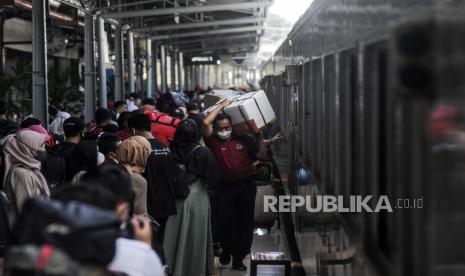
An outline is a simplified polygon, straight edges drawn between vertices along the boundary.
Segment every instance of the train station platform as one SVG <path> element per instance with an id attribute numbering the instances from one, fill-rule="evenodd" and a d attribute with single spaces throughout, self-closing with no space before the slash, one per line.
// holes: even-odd
<path id="1" fill-rule="evenodd" d="M 286 238 L 282 231 L 278 227 L 278 223 L 275 223 L 270 232 L 266 229 L 259 228 L 255 229 L 253 242 L 251 250 L 253 252 L 282 252 L 289 253 L 289 247 Z M 215 258 L 215 263 L 216 271 L 215 276 L 246 276 L 250 275 L 250 254 L 244 261 L 248 269 L 244 272 L 232 270 L 230 265 L 226 266 L 221 265 L 218 258 Z M 284 275 L 284 266 L 260 266 L 257 271 L 257 275 L 268 276 L 273 276 Z M 300 274 L 291 274 L 297 276 Z M 298 265 L 298 263 L 294 265 Z"/>

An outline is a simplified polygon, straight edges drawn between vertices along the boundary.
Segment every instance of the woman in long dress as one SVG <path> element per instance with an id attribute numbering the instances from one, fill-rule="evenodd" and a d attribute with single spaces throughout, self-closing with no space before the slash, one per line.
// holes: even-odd
<path id="1" fill-rule="evenodd" d="M 211 226 L 211 215 L 208 191 L 212 189 L 218 179 L 218 173 L 219 169 L 215 159 L 209 149 L 199 146 L 197 136 L 197 127 L 194 121 L 190 120 L 186 120 L 181 123 L 176 132 L 171 147 L 174 160 L 185 160 L 188 173 L 192 182 L 190 186 L 190 192 L 187 198 L 183 199 L 176 199 L 177 215 L 170 217 L 167 222 L 164 243 L 165 254 L 167 263 L 172 272 L 172 276 L 202 276 L 214 274 L 213 257 L 214 259 Z"/>

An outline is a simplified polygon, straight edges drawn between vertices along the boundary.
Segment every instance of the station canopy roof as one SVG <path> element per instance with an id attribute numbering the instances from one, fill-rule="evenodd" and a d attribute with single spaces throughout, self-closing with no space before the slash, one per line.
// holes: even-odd
<path id="1" fill-rule="evenodd" d="M 268 13 L 268 9 L 274 0 L 125 0 L 110 0 L 107 6 L 98 8 L 98 12 L 107 20 L 115 21 L 138 36 L 146 38 L 150 38 L 154 41 L 173 46 L 181 51 L 187 56 L 216 56 L 220 57 L 239 55 L 258 51 L 260 39 L 264 31 L 264 24 Z"/>

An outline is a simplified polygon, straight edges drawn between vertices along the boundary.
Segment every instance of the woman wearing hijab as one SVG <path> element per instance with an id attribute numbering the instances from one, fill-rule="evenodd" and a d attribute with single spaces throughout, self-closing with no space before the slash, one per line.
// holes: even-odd
<path id="1" fill-rule="evenodd" d="M 38 196 L 44 198 L 49 198 L 50 192 L 45 178 L 41 172 L 41 162 L 46 158 L 45 143 L 49 136 L 29 129 L 22 129 L 17 132 L 16 135 L 9 138 L 4 146 L 5 174 L 4 178 L 5 192 L 10 202 L 9 218 L 12 225 L 15 222 L 24 202 L 31 197 Z"/>
<path id="2" fill-rule="evenodd" d="M 213 274 L 213 248 L 210 215 L 210 203 L 207 190 L 212 190 L 217 181 L 219 168 L 216 161 L 210 150 L 198 144 L 198 130 L 194 121 L 190 120 L 186 120 L 181 123 L 176 132 L 171 147 L 174 160 L 185 160 L 185 164 L 190 178 L 193 182 L 190 185 L 190 192 L 186 199 L 176 199 L 177 215 L 170 217 L 167 222 L 164 242 L 164 246 L 167 263 L 173 272 L 172 276 L 180 276 L 184 275 L 201 276 Z"/>
<path id="3" fill-rule="evenodd" d="M 116 157 L 120 165 L 124 167 L 131 175 L 132 188 L 134 195 L 133 211 L 135 215 L 143 215 L 147 214 L 147 180 L 141 175 L 145 170 L 146 164 L 151 150 L 151 146 L 148 140 L 141 136 L 133 136 L 123 141 L 117 151 Z"/>

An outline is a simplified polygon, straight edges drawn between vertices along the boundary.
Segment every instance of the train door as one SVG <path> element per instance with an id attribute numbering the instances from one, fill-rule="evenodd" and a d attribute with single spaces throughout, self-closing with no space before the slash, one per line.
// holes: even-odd
<path id="1" fill-rule="evenodd" d="M 358 79 L 359 74 L 358 65 L 358 48 L 352 48 L 340 52 L 338 60 L 339 65 L 338 80 L 339 84 L 337 89 L 339 104 L 339 115 L 338 119 L 340 132 L 338 136 L 340 152 L 337 162 L 339 163 L 340 173 L 337 177 L 337 182 L 340 187 L 339 189 L 346 199 L 351 195 L 355 195 L 359 194 L 359 183 L 356 177 L 356 171 L 358 167 L 358 162 L 357 141 L 356 136 L 358 132 L 358 125 L 356 122 L 356 101 L 359 89 Z M 343 213 L 342 215 L 353 233 L 360 233 L 361 215 L 354 213 Z"/>
<path id="2" fill-rule="evenodd" d="M 301 85 L 302 66 L 293 65 L 286 67 L 286 74 L 285 85 L 284 89 L 286 90 L 287 117 L 288 141 L 289 145 L 288 158 L 289 166 L 288 185 L 290 189 L 291 194 L 297 194 L 296 179 L 296 159 L 298 155 L 298 145 L 297 140 L 298 126 L 300 122 L 297 121 L 298 107 L 298 103 L 299 101 L 298 96 Z"/>
<path id="3" fill-rule="evenodd" d="M 363 137 L 364 151 L 364 165 L 362 186 L 364 195 L 372 196 L 376 200 L 385 195 L 394 200 L 396 184 L 393 180 L 393 172 L 391 168 L 393 158 L 392 153 L 394 151 L 393 144 L 395 140 L 395 134 L 391 122 L 395 115 L 392 111 L 387 80 L 388 67 L 387 46 L 386 41 L 379 41 L 365 46 L 364 50 L 363 71 L 363 111 L 364 133 Z M 364 214 L 364 242 L 367 249 L 383 270 L 390 275 L 394 274 L 395 253 L 397 249 L 396 238 L 396 215 L 385 211 Z"/>
<path id="4" fill-rule="evenodd" d="M 322 97 L 323 101 L 323 123 L 321 131 L 323 132 L 324 138 L 321 145 L 323 146 L 323 175 L 322 180 L 325 191 L 330 194 L 334 194 L 337 192 L 334 183 L 334 177 L 336 173 L 334 164 L 335 160 L 335 136 L 337 129 L 335 125 L 335 118 L 336 104 L 335 97 L 337 80 L 336 82 L 336 54 L 331 54 L 324 57 L 323 74 L 323 93 Z"/>

